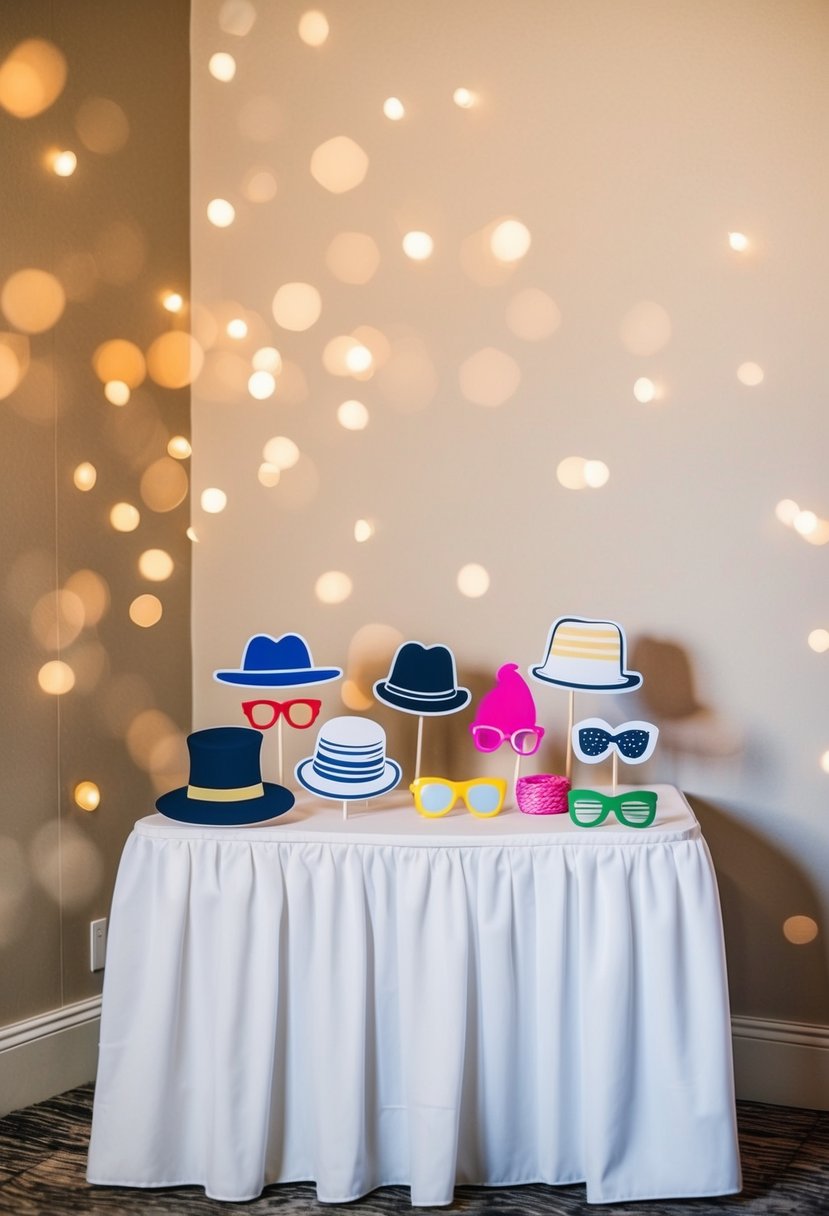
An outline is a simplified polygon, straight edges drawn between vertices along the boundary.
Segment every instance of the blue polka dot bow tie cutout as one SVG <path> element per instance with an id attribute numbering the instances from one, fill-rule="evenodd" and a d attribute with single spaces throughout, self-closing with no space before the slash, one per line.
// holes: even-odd
<path id="1" fill-rule="evenodd" d="M 577 723 L 573 729 L 572 736 L 573 750 L 577 757 L 585 763 L 597 763 L 610 753 L 615 750 L 623 761 L 629 764 L 643 763 L 652 755 L 658 736 L 658 728 L 650 723 L 642 721 L 629 721 L 615 728 L 602 719 L 592 718 Z"/>

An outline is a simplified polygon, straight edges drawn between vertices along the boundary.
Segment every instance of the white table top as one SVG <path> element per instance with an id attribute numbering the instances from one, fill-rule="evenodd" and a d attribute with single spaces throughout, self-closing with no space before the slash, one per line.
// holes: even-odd
<path id="1" fill-rule="evenodd" d="M 635 847 L 669 844 L 700 838 L 699 824 L 686 800 L 674 786 L 658 784 L 647 787 L 658 794 L 656 819 L 650 828 L 632 829 L 619 824 L 612 814 L 598 827 L 585 829 L 573 823 L 568 814 L 542 815 L 524 814 L 514 806 L 507 806 L 493 819 L 480 819 L 470 815 L 461 801 L 442 819 L 429 819 L 417 814 L 411 794 L 399 790 L 369 802 L 350 802 L 347 821 L 343 819 L 342 805 L 301 794 L 289 813 L 257 825 L 214 827 L 187 825 L 156 814 L 140 819 L 135 826 L 137 834 L 162 839 L 206 839 L 228 841 L 291 843 L 315 842 L 341 844 L 415 846 L 435 848 L 458 846 L 620 845 Z M 617 793 L 643 788 L 635 785 L 618 785 Z M 600 793 L 611 794 L 610 787 L 594 786 Z"/>

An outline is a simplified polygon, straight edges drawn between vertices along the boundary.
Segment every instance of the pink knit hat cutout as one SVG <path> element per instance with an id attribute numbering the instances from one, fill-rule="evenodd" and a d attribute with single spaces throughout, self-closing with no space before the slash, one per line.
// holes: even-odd
<path id="1" fill-rule="evenodd" d="M 489 726 L 499 728 L 507 737 L 519 730 L 536 726 L 536 708 L 528 685 L 519 672 L 517 664 L 509 663 L 498 668 L 496 686 L 484 695 L 479 704 L 473 726 Z"/>

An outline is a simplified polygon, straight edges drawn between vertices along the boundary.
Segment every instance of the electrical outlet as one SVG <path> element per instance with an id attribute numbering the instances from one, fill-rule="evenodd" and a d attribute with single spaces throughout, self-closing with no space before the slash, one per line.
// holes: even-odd
<path id="1" fill-rule="evenodd" d="M 90 922 L 90 969 L 93 972 L 101 970 L 105 967 L 105 960 L 107 937 L 107 919 L 104 918 Z"/>

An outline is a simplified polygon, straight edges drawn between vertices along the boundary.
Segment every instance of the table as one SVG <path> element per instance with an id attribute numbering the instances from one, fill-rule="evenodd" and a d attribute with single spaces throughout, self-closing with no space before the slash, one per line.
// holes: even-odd
<path id="1" fill-rule="evenodd" d="M 113 898 L 103 999 L 99 1066 L 87 1174 L 89 1182 L 138 1188 L 201 1184 L 212 1198 L 241 1201 L 255 1197 L 270 1183 L 314 1180 L 320 1202 L 345 1203 L 386 1184 L 409 1185 L 412 1205 L 448 1205 L 456 1184 L 587 1183 L 587 1200 L 596 1203 L 732 1193 L 740 1189 L 726 974 L 718 894 L 710 856 L 692 811 L 676 788 L 660 785 L 656 823 L 638 832 L 608 820 L 600 828 L 581 830 L 565 816 L 530 817 L 506 808 L 495 820 L 475 820 L 461 805 L 441 821 L 419 818 L 407 793 L 352 807 L 344 823 L 340 807 L 303 797 L 289 814 L 262 827 L 215 829 L 187 827 L 154 815 L 138 821 L 125 846 Z"/>

